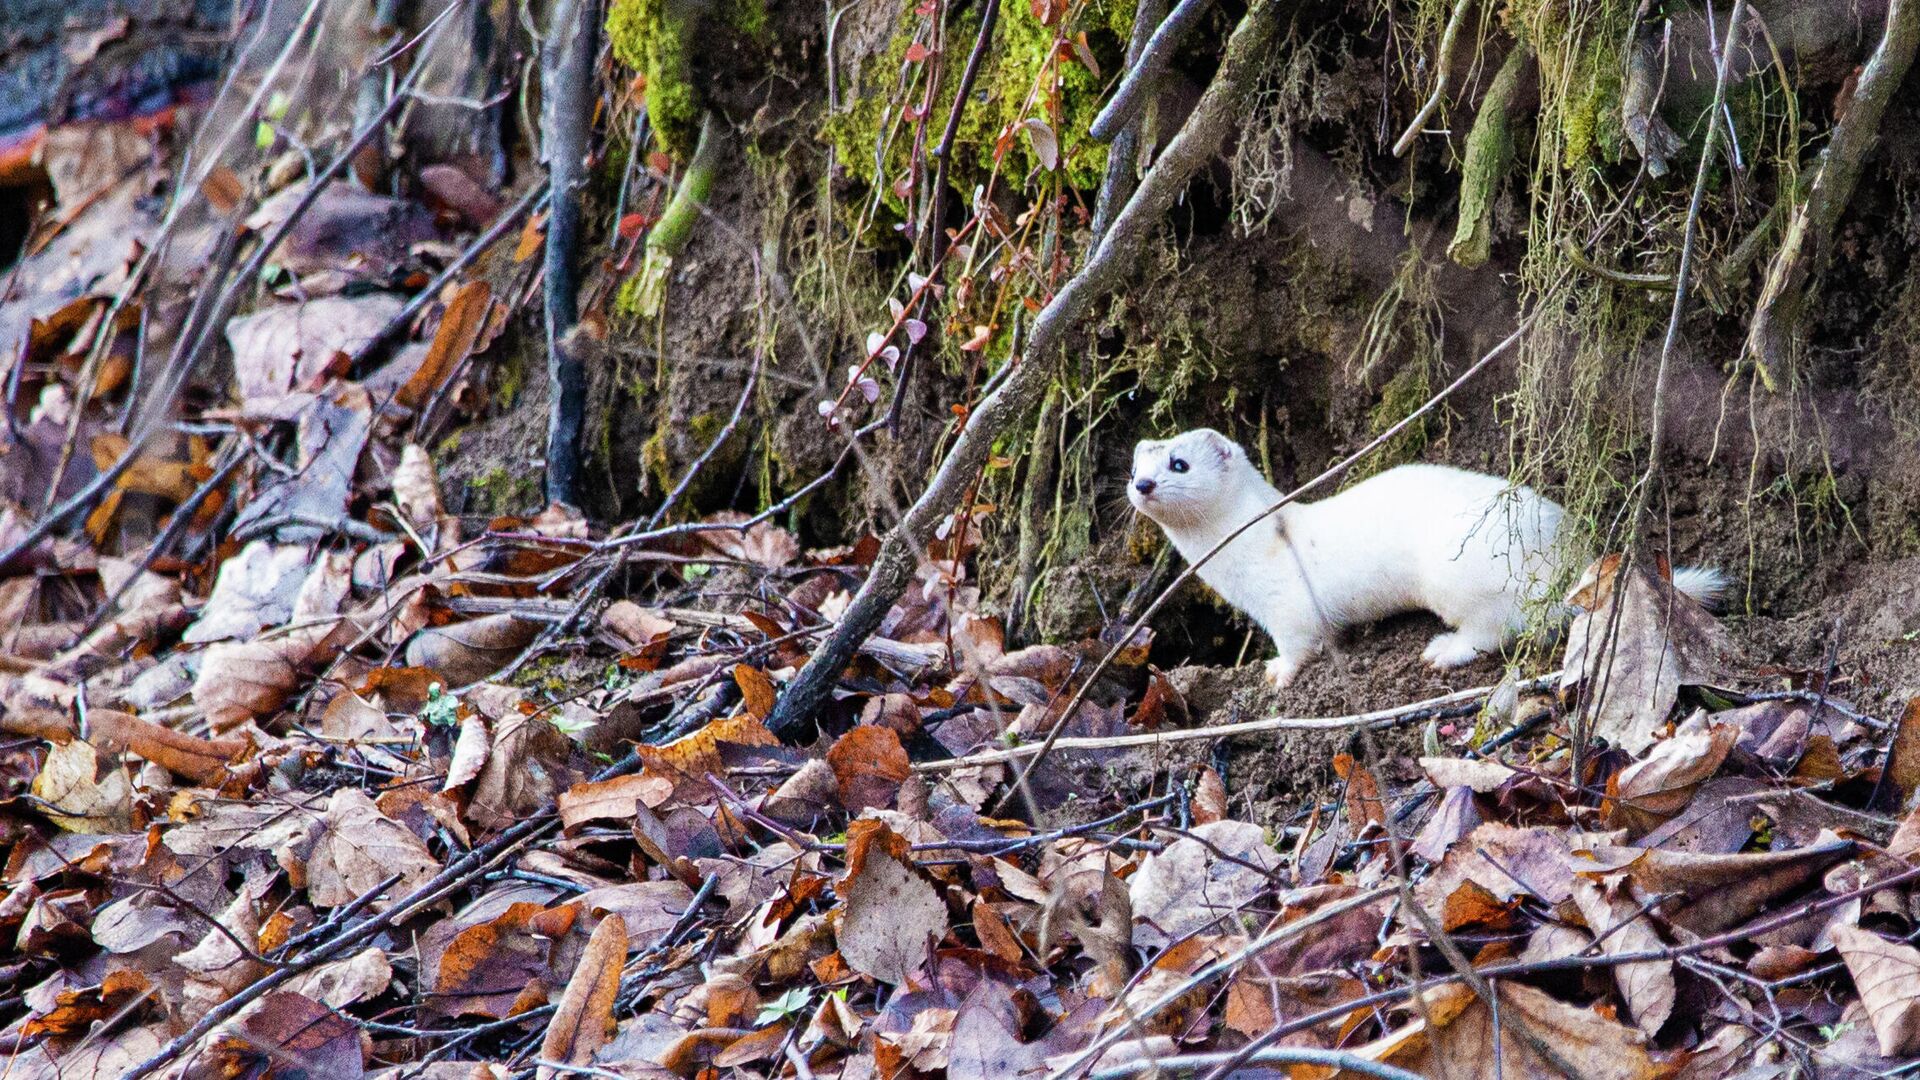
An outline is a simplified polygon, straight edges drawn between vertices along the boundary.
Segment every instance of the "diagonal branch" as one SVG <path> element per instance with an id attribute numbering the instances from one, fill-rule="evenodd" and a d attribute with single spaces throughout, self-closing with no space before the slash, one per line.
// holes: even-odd
<path id="1" fill-rule="evenodd" d="M 1054 377 L 1065 336 L 1098 301 L 1108 296 L 1133 269 L 1144 246 L 1191 177 L 1214 156 L 1238 120 L 1258 74 L 1272 53 L 1282 0 L 1255 0 L 1229 39 L 1221 67 L 1192 114 L 1080 270 L 1038 314 L 1024 350 L 1002 384 L 966 417 L 949 453 L 925 491 L 888 535 L 863 585 L 834 632 L 783 693 L 767 723 L 775 732 L 793 729 L 825 700 L 860 643 L 873 632 L 911 579 L 925 544 L 986 463 L 993 443 L 1033 409 Z"/>

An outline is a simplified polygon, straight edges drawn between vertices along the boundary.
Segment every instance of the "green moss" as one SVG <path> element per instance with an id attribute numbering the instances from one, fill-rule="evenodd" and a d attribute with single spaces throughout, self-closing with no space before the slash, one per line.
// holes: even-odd
<path id="1" fill-rule="evenodd" d="M 1431 395 L 1432 389 L 1428 364 L 1418 360 L 1401 367 L 1383 388 L 1380 400 L 1369 413 L 1369 434 L 1377 437 L 1421 407 Z M 1429 439 L 1427 421 L 1424 417 L 1403 430 L 1356 468 L 1355 480 L 1416 459 L 1426 447 Z"/>
<path id="2" fill-rule="evenodd" d="M 615 58 L 645 75 L 649 121 L 660 149 L 680 159 L 691 155 L 698 136 L 702 110 L 693 82 L 688 43 L 698 19 L 685 0 L 614 0 L 607 17 L 607 35 Z"/>
<path id="3" fill-rule="evenodd" d="M 670 454 L 667 443 L 669 433 L 664 424 L 641 446 L 640 461 L 643 477 L 651 481 L 651 486 L 663 495 L 671 488 L 672 480 Z"/>
<path id="4" fill-rule="evenodd" d="M 1024 4 L 1004 5 L 993 45 L 983 63 L 973 95 L 962 115 L 949 175 L 955 188 L 964 192 L 983 182 L 994 170 L 1003 132 L 1013 131 L 998 165 L 1002 183 L 1020 187 L 1041 163 L 1028 133 L 1014 126 L 1031 116 L 1051 122 L 1044 85 L 1036 98 L 1033 88 L 1049 67 L 1055 31 L 1041 24 Z M 819 136 L 834 147 L 840 165 L 863 184 L 884 189 L 883 202 L 897 217 L 906 207 L 888 186 L 906 172 L 912 148 L 906 127 L 891 132 L 907 102 L 898 99 L 898 78 L 922 22 L 908 6 L 884 54 L 867 66 L 861 87 L 843 89 L 842 98 L 850 106 L 824 120 Z M 1081 190 L 1096 190 L 1105 169 L 1106 146 L 1087 138 L 1087 130 L 1103 103 L 1102 82 L 1082 62 L 1058 60 L 1059 122 L 1055 133 L 1068 185 Z M 1110 77 L 1122 61 L 1134 11 L 1133 0 L 1095 0 L 1082 8 L 1069 29 L 1069 38 L 1083 32 L 1103 77 Z M 978 5 L 957 16 L 947 30 L 949 86 L 954 82 L 979 29 Z M 929 143 L 936 142 L 945 119 L 946 101 L 929 120 Z M 885 162 L 876 170 L 876 148 L 887 144 Z M 917 77 L 907 101 L 918 104 L 919 93 Z"/>
<path id="5" fill-rule="evenodd" d="M 1472 268 L 1485 264 L 1490 254 L 1493 203 L 1516 153 L 1513 135 L 1515 99 L 1522 75 L 1531 62 L 1525 45 L 1513 47 L 1484 97 L 1470 133 L 1461 176 L 1458 221 L 1455 235 L 1447 248 L 1447 255 L 1460 265 Z"/>
<path id="6" fill-rule="evenodd" d="M 771 41 L 770 16 L 764 0 L 726 0 L 721 15 L 726 24 L 744 37 L 759 45 L 766 45 Z"/>
<path id="7" fill-rule="evenodd" d="M 503 465 L 492 468 L 470 480 L 468 486 L 475 496 L 475 504 L 489 514 L 498 515 L 510 513 L 540 503 L 541 489 L 538 477 L 534 475 L 520 475 Z"/>

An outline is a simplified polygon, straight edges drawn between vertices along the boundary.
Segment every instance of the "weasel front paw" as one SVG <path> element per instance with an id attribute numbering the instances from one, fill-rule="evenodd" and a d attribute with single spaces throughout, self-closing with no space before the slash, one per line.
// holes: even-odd
<path id="1" fill-rule="evenodd" d="M 1423 653 L 1423 659 L 1430 665 L 1439 669 L 1456 668 L 1470 663 L 1485 651 L 1465 633 L 1456 631 L 1442 634 L 1432 639 Z"/>
<path id="2" fill-rule="evenodd" d="M 1276 689 L 1285 689 L 1295 677 L 1303 664 L 1304 658 L 1281 655 L 1267 662 L 1264 667 L 1266 680 Z"/>

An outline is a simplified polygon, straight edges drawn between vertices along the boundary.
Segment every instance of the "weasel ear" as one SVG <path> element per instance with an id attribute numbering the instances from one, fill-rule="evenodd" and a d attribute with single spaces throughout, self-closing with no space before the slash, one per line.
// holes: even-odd
<path id="1" fill-rule="evenodd" d="M 1203 444 L 1223 461 L 1229 460 L 1241 449 L 1234 442 L 1218 431 L 1210 428 L 1204 428 L 1199 431 Z"/>

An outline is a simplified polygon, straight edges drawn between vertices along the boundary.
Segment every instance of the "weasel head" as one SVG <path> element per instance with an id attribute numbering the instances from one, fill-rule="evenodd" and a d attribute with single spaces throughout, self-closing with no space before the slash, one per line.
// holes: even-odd
<path id="1" fill-rule="evenodd" d="M 1168 529 L 1190 528 L 1204 523 L 1230 507 L 1237 494 L 1242 472 L 1251 468 L 1243 449 L 1216 430 L 1201 427 L 1164 440 L 1142 440 L 1135 447 L 1128 497 L 1134 508 Z"/>

